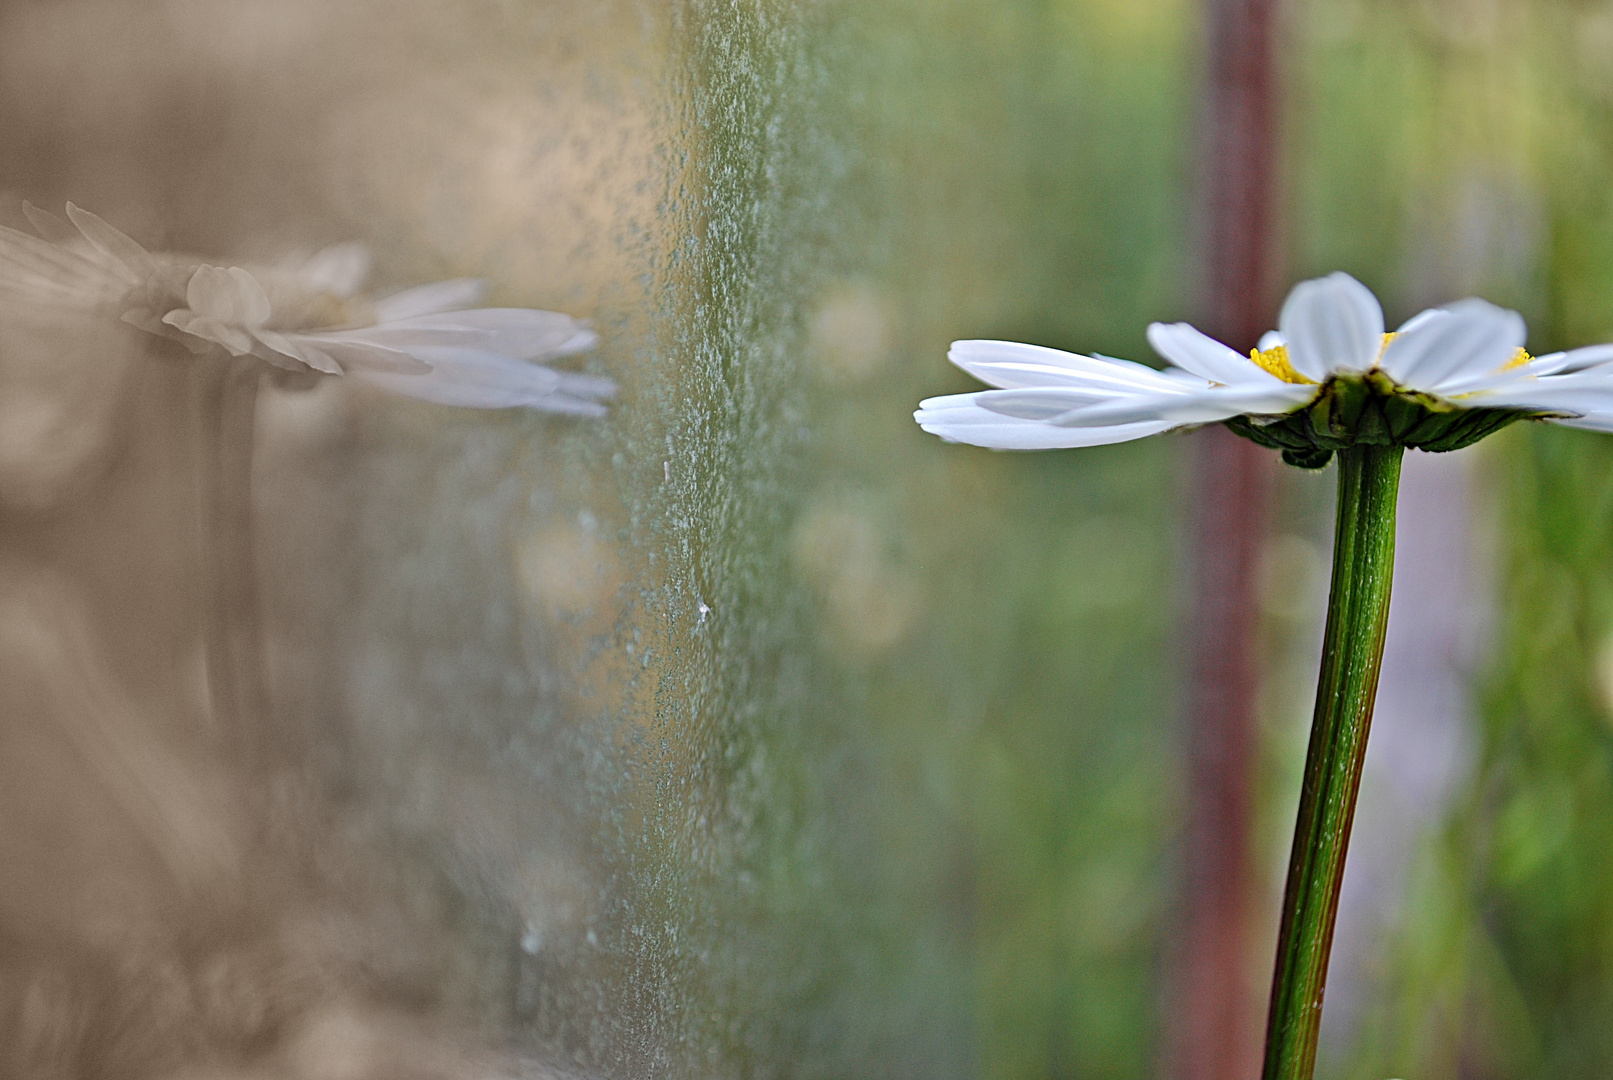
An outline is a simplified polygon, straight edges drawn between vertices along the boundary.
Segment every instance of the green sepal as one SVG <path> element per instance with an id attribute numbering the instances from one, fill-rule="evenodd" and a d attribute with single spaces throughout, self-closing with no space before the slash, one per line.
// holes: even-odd
<path id="1" fill-rule="evenodd" d="M 1334 376 L 1318 388 L 1317 396 L 1308 404 L 1290 413 L 1274 416 L 1238 416 L 1225 421 L 1228 428 L 1260 445 L 1280 450 L 1285 463 L 1313 470 L 1325 466 L 1333 453 L 1359 446 L 1403 446 L 1436 453 L 1461 449 L 1517 421 L 1527 419 L 1548 419 L 1562 414 L 1512 409 L 1473 408 L 1397 385 L 1381 370 L 1362 374 Z"/>
<path id="2" fill-rule="evenodd" d="M 1322 469 L 1329 463 L 1333 456 L 1334 451 L 1323 449 L 1316 449 L 1294 450 L 1286 449 L 1281 452 L 1282 460 L 1287 464 L 1303 469 L 1316 470 Z"/>

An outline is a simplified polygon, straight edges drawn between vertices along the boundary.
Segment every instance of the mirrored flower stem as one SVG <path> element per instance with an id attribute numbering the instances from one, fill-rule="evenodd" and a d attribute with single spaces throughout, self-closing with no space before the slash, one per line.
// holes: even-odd
<path id="1" fill-rule="evenodd" d="M 238 748 L 249 753 L 266 706 L 252 518 L 252 467 L 257 400 L 262 371 L 254 356 L 232 358 L 205 366 L 196 383 L 200 457 L 196 481 L 199 527 L 204 563 L 203 595 L 206 673 L 214 722 L 229 741 L 246 741 Z"/>
<path id="2" fill-rule="evenodd" d="M 1378 683 L 1388 617 L 1394 556 L 1396 503 L 1403 447 L 1359 445 L 1338 452 L 1339 481 L 1332 580 L 1315 710 L 1286 885 L 1268 1021 L 1263 1080 L 1309 1080 L 1313 1075 L 1327 969 L 1348 845 Z"/>

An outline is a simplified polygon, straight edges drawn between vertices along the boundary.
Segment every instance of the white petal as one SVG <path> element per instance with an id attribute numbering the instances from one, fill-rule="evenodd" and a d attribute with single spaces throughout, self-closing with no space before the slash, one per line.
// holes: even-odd
<path id="1" fill-rule="evenodd" d="M 1148 327 L 1147 336 L 1150 344 L 1166 360 L 1204 379 L 1221 384 L 1246 383 L 1282 383 L 1280 379 L 1256 364 L 1249 358 L 1197 330 L 1188 323 L 1153 323 Z"/>
<path id="2" fill-rule="evenodd" d="M 921 428 L 948 441 L 999 449 L 1029 450 L 1094 446 L 1128 441 L 1160 433 L 1175 425 L 1163 422 L 1148 422 L 1092 428 L 1056 427 L 1039 421 L 1012 418 L 978 407 L 973 401 L 975 394 L 928 398 L 914 415 Z"/>
<path id="3" fill-rule="evenodd" d="M 1422 311 L 1406 320 L 1394 333 L 1402 334 L 1414 331 L 1429 321 L 1443 316 L 1447 312 L 1442 308 L 1430 308 Z"/>
<path id="4" fill-rule="evenodd" d="M 1554 419 L 1553 422 L 1569 427 L 1605 432 L 1613 432 L 1613 409 L 1589 412 L 1576 417 L 1561 419 Z"/>
<path id="5" fill-rule="evenodd" d="M 1520 369 L 1536 374 L 1575 373 L 1600 368 L 1613 368 L 1613 344 L 1599 344 L 1550 355 L 1538 357 Z"/>
<path id="6" fill-rule="evenodd" d="M 949 360 L 963 370 L 989 384 L 1006 389 L 1041 386 L 1109 387 L 1115 389 L 1155 388 L 1165 384 L 1162 373 L 1134 362 L 1104 357 L 1084 356 L 1044 347 L 1014 342 L 987 340 L 962 340 L 953 342 L 948 354 Z"/>
<path id="7" fill-rule="evenodd" d="M 1127 385 L 1157 385 L 1161 373 L 1129 359 L 1117 359 L 1112 356 L 1085 356 L 1039 345 L 1028 345 L 1022 342 L 993 342 L 989 340 L 965 340 L 953 343 L 946 358 L 977 379 L 1007 388 L 1075 382 L 1086 386 L 1086 376 L 1093 376 Z M 1003 384 L 997 383 L 998 371 L 1008 381 Z"/>
<path id="8" fill-rule="evenodd" d="M 1072 387 L 1029 387 L 1016 389 L 984 391 L 971 395 L 977 406 L 1007 417 L 1045 421 L 1064 416 L 1079 409 L 1114 403 L 1127 407 L 1141 398 L 1153 403 L 1160 397 L 1179 396 L 1183 391 L 1169 391 L 1162 394 L 1155 391 L 1130 391 L 1121 393 Z"/>
<path id="9" fill-rule="evenodd" d="M 1497 388 L 1464 397 L 1462 403 L 1468 407 L 1513 408 L 1585 414 L 1600 411 L 1613 411 L 1613 375 L 1595 370 L 1576 373 L 1518 380 Z"/>
<path id="10" fill-rule="evenodd" d="M 1444 397 L 1461 398 L 1501 390 L 1514 384 L 1528 384 L 1543 376 L 1595 372 L 1613 376 L 1613 346 L 1594 346 L 1570 352 L 1559 352 L 1535 357 L 1521 365 L 1510 366 L 1478 376 L 1452 378 L 1442 385 L 1440 392 Z"/>
<path id="11" fill-rule="evenodd" d="M 1515 356 L 1527 336 L 1521 315 L 1471 297 L 1412 319 L 1389 343 L 1380 362 L 1381 369 L 1403 386 L 1429 393 L 1443 393 L 1458 380 L 1468 380 L 1494 374 Z"/>
<path id="12" fill-rule="evenodd" d="M 1171 394 L 1141 394 L 1078 407 L 1050 422 L 1060 425 L 1105 425 L 1157 420 L 1178 424 L 1210 423 L 1241 415 L 1278 415 L 1290 412 L 1314 398 L 1318 390 L 1318 386 L 1285 383 L 1274 379 L 1270 385 L 1215 386 Z"/>
<path id="13" fill-rule="evenodd" d="M 1517 369 L 1537 376 L 1604 366 L 1613 358 L 1613 347 L 1602 346 L 1591 349 L 1552 353 L 1533 358 Z M 1607 349 L 1611 351 L 1599 355 L 1583 357 L 1583 362 L 1575 356 L 1576 351 L 1592 352 L 1596 349 Z"/>
<path id="14" fill-rule="evenodd" d="M 1280 332 L 1274 330 L 1263 333 L 1258 343 L 1258 350 L 1264 352 L 1279 347 L 1286 347 L 1287 341 Z"/>
<path id="15" fill-rule="evenodd" d="M 485 285 L 480 279 L 454 279 L 406 289 L 375 301 L 373 305 L 377 322 L 386 323 L 472 307 L 481 302 L 485 294 Z"/>
<path id="16" fill-rule="evenodd" d="M 1320 383 L 1337 371 L 1365 371 L 1371 368 L 1382 346 L 1384 327 L 1382 309 L 1369 289 L 1349 275 L 1338 272 L 1323 278 L 1302 282 L 1290 292 L 1279 318 L 1280 331 L 1288 343 L 1290 362 L 1297 372 Z"/>
<path id="17" fill-rule="evenodd" d="M 186 293 L 187 305 L 197 316 L 240 327 L 258 327 L 265 323 L 272 312 L 271 304 L 263 288 L 249 272 L 239 267 L 224 268 L 204 265 L 197 268 L 189 280 Z"/>

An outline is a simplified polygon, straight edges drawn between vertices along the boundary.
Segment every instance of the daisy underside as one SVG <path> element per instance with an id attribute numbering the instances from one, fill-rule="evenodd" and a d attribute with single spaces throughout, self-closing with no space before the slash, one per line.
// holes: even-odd
<path id="1" fill-rule="evenodd" d="M 1311 402 L 1292 412 L 1270 415 L 1249 414 L 1231 417 L 1224 422 L 1232 431 L 1261 445 L 1281 451 L 1285 463 L 1315 469 L 1326 465 L 1334 452 L 1358 445 L 1401 445 L 1435 453 L 1462 449 L 1519 420 L 1567 419 L 1567 414 L 1518 408 L 1474 407 L 1460 399 L 1449 399 L 1399 385 L 1386 372 L 1376 369 L 1362 373 L 1334 374 L 1318 386 Z M 1285 375 L 1291 373 L 1283 344 L 1267 350 L 1256 350 L 1250 359 L 1267 370 L 1286 368 Z M 1520 367 L 1534 359 L 1520 348 L 1510 365 Z M 1300 385 L 1311 382 L 1293 373 L 1291 380 Z M 1395 335 L 1385 335 L 1385 349 Z"/>

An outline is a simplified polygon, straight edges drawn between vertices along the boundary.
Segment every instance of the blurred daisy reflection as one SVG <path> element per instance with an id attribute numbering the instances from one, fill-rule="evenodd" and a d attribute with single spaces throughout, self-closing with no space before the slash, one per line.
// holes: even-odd
<path id="1" fill-rule="evenodd" d="M 576 319 L 554 312 L 509 308 L 474 308 L 485 293 L 479 280 L 453 280 L 410 289 L 371 301 L 359 295 L 370 264 L 367 248 L 351 242 L 266 267 L 216 266 L 188 256 L 151 253 L 98 217 L 68 203 L 67 212 L 75 228 L 25 203 L 25 211 L 41 238 L 0 226 L 0 297 L 20 305 L 115 318 L 153 334 L 174 338 L 196 355 L 254 356 L 286 372 L 354 376 L 394 393 L 441 404 L 482 408 L 524 407 L 599 416 L 616 386 L 601 377 L 558 372 L 534 362 L 588 351 L 598 342 L 592 330 Z"/>
<path id="2" fill-rule="evenodd" d="M 0 7 L 0 145 L 0 372 L 0 866 L 0 1077 L 429 1078 L 596 1075 L 622 1048 L 598 1017 L 627 1012 L 608 966 L 617 950 L 592 792 L 612 750 L 578 720 L 617 715 L 628 684 L 620 649 L 595 662 L 640 569 L 621 540 L 608 443 L 631 418 L 614 403 L 618 379 L 582 371 L 601 336 L 632 338 L 659 236 L 643 226 L 659 194 L 664 23 L 635 4 L 456 5 L 433 2 L 68 0 Z M 630 347 L 596 363 L 621 378 Z"/>

